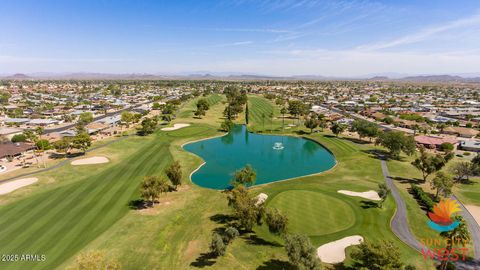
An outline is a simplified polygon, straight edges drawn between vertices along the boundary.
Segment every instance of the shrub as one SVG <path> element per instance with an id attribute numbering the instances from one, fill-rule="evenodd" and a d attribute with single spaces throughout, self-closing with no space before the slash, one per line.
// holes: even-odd
<path id="1" fill-rule="evenodd" d="M 216 256 L 222 256 L 225 254 L 226 250 L 226 246 L 222 238 L 218 233 L 214 232 L 212 235 L 212 240 L 210 244 L 210 252 Z"/>
<path id="2" fill-rule="evenodd" d="M 416 199 L 420 201 L 422 205 L 426 207 L 429 210 L 427 211 L 432 211 L 433 207 L 434 207 L 435 203 L 432 199 L 428 193 L 427 193 L 420 187 L 418 185 L 412 184 L 411 187 L 411 189 Z"/>
<path id="3" fill-rule="evenodd" d="M 454 149 L 454 145 L 450 143 L 446 142 L 442 143 L 439 147 L 440 150 L 446 152 L 453 151 Z"/>
<path id="4" fill-rule="evenodd" d="M 20 142 L 25 142 L 27 138 L 26 137 L 24 134 L 17 134 L 12 137 L 11 142 L 15 143 Z"/>

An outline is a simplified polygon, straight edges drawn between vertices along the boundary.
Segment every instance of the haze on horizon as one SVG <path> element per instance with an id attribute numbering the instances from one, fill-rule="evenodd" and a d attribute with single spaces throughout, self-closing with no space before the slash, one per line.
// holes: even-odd
<path id="1" fill-rule="evenodd" d="M 70 72 L 136 73 L 170 74 L 203 71 L 222 73 L 229 72 L 283 76 L 289 75 L 362 76 L 368 74 L 401 73 L 408 74 L 462 74 L 480 73 L 480 2 L 473 0 L 451 1 L 444 0 L 432 1 L 355 0 L 351 1 L 292 0 L 172 1 L 96 1 L 92 0 L 78 1 L 24 1 L 2 0 L 0 23 L 0 74 L 47 72 L 65 73 Z"/>

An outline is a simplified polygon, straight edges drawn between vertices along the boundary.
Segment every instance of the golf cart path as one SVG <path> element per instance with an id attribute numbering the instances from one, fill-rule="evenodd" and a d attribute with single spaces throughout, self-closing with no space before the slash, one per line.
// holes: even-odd
<path id="1" fill-rule="evenodd" d="M 383 158 L 381 161 L 382 172 L 384 176 L 386 183 L 392 194 L 396 203 L 397 208 L 394 216 L 391 221 L 391 228 L 395 235 L 403 242 L 417 251 L 421 252 L 423 246 L 415 237 L 410 230 L 407 218 L 407 211 L 406 206 L 398 190 L 389 174 L 388 168 L 385 160 Z M 470 213 L 460 201 L 454 196 L 451 197 L 460 202 L 461 207 L 464 219 L 466 220 L 469 230 L 471 233 L 471 237 L 474 243 L 474 260 L 465 262 L 459 261 L 455 264 L 458 270 L 480 270 L 480 227 Z"/>
<path id="2" fill-rule="evenodd" d="M 392 230 L 399 239 L 406 244 L 418 251 L 421 252 L 423 246 L 413 235 L 410 230 L 409 225 L 407 219 L 407 211 L 405 203 L 402 198 L 398 190 L 390 176 L 386 162 L 383 158 L 381 161 L 382 172 L 384 176 L 386 183 L 388 187 L 391 191 L 391 193 L 394 198 L 397 208 L 394 216 L 391 221 L 391 226 Z"/>
<path id="3" fill-rule="evenodd" d="M 462 211 L 462 215 L 464 219 L 467 223 L 467 225 L 471 235 L 471 238 L 473 242 L 475 258 L 477 260 L 479 264 L 478 269 L 480 269 L 480 227 L 473 216 L 467 209 L 459 199 L 454 195 L 452 195 L 452 198 L 459 202 L 460 207 Z"/>

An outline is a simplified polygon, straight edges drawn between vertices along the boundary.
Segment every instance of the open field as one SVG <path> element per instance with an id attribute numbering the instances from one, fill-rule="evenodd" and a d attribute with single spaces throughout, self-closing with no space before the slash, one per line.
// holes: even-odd
<path id="1" fill-rule="evenodd" d="M 219 135 L 218 128 L 224 105 L 220 101 L 211 107 L 203 119 L 195 119 L 183 110 L 189 110 L 190 102 L 184 106 L 175 122 L 193 124 L 188 127 L 173 131 L 156 133 L 147 137 L 131 137 L 94 151 L 86 156 L 107 156 L 111 163 L 76 167 L 69 165 L 38 175 L 39 183 L 27 192 L 16 192 L 6 196 L 0 209 L 1 220 L 0 241 L 7 244 L 0 248 L 3 253 L 31 253 L 44 254 L 48 257 L 45 262 L 37 264 L 27 263 L 3 264 L 1 269 L 48 269 L 67 266 L 79 252 L 96 248 L 106 252 L 107 256 L 116 258 L 125 269 L 183 269 L 204 267 L 208 269 L 268 269 L 289 268 L 281 239 L 270 234 L 265 225 L 255 228 L 254 232 L 243 235 L 229 246 L 226 255 L 217 259 L 211 259 L 206 254 L 212 231 L 222 226 L 230 213 L 223 192 L 201 188 L 190 183 L 188 175 L 202 163 L 201 159 L 180 149 L 182 144 L 192 140 Z M 361 235 L 367 241 L 392 240 L 401 249 L 403 261 L 416 265 L 421 269 L 432 269 L 423 260 L 421 255 L 400 242 L 390 230 L 390 220 L 395 210 L 394 201 L 390 196 L 381 209 L 365 199 L 338 194 L 337 190 L 375 190 L 383 180 L 379 161 L 367 153 L 373 146 L 352 143 L 348 140 L 325 134 L 316 133 L 308 136 L 329 148 L 334 154 L 339 163 L 333 170 L 321 174 L 254 187 L 251 192 L 255 195 L 263 192 L 268 195 L 267 207 L 276 207 L 288 213 L 292 232 L 307 233 L 316 247 L 351 235 Z M 172 160 L 172 156 L 181 162 L 184 178 L 180 190 L 163 195 L 158 205 L 153 208 L 144 210 L 132 210 L 127 206 L 131 200 L 139 198 L 138 186 L 144 175 L 161 174 L 162 169 Z M 348 257 L 351 248 L 347 248 L 347 267 L 353 263 Z"/>

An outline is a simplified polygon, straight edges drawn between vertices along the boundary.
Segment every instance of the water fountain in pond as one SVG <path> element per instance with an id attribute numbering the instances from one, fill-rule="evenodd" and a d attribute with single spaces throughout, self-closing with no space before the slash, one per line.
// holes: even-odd
<path id="1" fill-rule="evenodd" d="M 284 147 L 282 143 L 281 142 L 277 142 L 275 143 L 274 144 L 273 149 L 276 150 L 280 150 L 284 149 Z"/>

